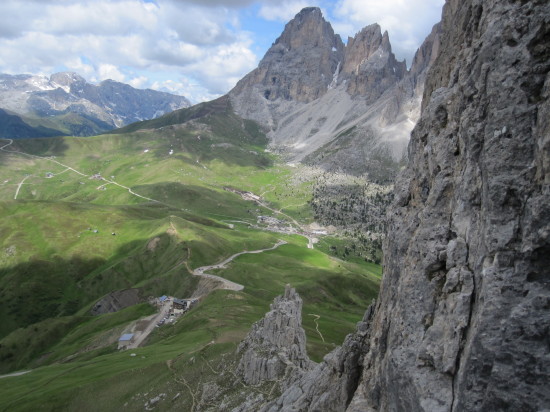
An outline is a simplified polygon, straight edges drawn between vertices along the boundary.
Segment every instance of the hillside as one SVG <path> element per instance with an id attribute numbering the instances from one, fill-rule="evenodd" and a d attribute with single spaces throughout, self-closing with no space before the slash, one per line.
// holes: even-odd
<path id="1" fill-rule="evenodd" d="M 2 372 L 41 367 L 12 381 L 10 377 L 0 380 L 1 406 L 23 410 L 39 403 L 46 410 L 86 400 L 76 393 L 74 385 L 87 387 L 86 392 L 105 395 L 105 384 L 117 392 L 105 397 L 102 409 L 111 410 L 122 406 L 141 383 L 131 352 L 117 352 L 116 341 L 125 330 L 139 328 L 139 319 L 157 312 L 148 303 L 150 297 L 168 295 L 183 298 L 199 297 L 199 304 L 175 323 L 155 328 L 143 347 L 133 349 L 143 361 L 140 367 L 170 386 L 171 369 L 157 373 L 182 358 L 181 354 L 208 348 L 208 363 L 232 351 L 254 321 L 260 318 L 271 300 L 287 282 L 294 284 L 303 296 L 305 309 L 317 315 L 305 321 L 309 355 L 318 360 L 349 333 L 360 316 L 356 303 L 376 296 L 380 275 L 380 266 L 337 253 L 343 241 L 330 236 L 314 235 L 308 225 L 314 221 L 310 203 L 314 181 L 301 178 L 301 170 L 288 166 L 266 151 L 268 140 L 258 125 L 233 114 L 228 99 L 219 99 L 97 137 L 5 140 L 0 143 L 0 163 L 4 178 L 0 190 L 3 220 L 0 224 L 2 236 L 0 267 L 1 305 L 0 355 Z M 237 257 L 225 268 L 209 272 L 244 286 L 243 291 L 221 290 L 222 284 L 193 275 L 195 269 L 223 261 L 227 257 L 243 251 L 270 249 L 276 249 Z M 133 305 L 113 313 L 92 315 L 90 309 L 131 289 Z M 28 384 L 43 388 L 29 395 L 21 389 Z M 185 394 L 175 405 L 183 405 L 190 399 Z M 64 378 L 51 381 L 62 369 Z M 113 380 L 126 382 L 123 386 L 113 385 Z"/>
<path id="2" fill-rule="evenodd" d="M 59 130 L 51 129 L 42 126 L 34 127 L 27 123 L 20 117 L 9 113 L 4 110 L 0 109 L 0 137 L 5 138 L 9 138 L 13 137 L 20 138 L 27 138 L 48 137 L 59 136 L 63 134 Z"/>

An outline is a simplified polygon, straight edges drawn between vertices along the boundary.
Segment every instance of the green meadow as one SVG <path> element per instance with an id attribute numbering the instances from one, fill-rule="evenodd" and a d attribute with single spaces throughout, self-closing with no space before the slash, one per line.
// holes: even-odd
<path id="1" fill-rule="evenodd" d="M 28 374 L 0 379 L 0 410 L 106 410 L 143 408 L 150 394 L 165 392 L 164 409 L 187 408 L 201 379 L 216 375 L 216 367 L 231 357 L 252 324 L 266 313 L 273 298 L 282 293 L 287 283 L 296 288 L 304 301 L 303 318 L 309 356 L 318 362 L 350 333 L 379 289 L 381 267 L 358 259 L 344 260 L 329 253 L 337 238 L 322 238 L 318 248 L 308 249 L 305 237 L 271 232 L 252 227 L 260 216 L 280 216 L 225 189 L 229 187 L 261 195 L 272 209 L 283 211 L 303 224 L 311 223 L 311 182 L 293 183 L 292 176 L 300 170 L 289 167 L 267 151 L 267 140 L 257 125 L 234 116 L 226 102 L 217 101 L 172 113 L 156 120 L 131 125 L 114 133 L 86 138 L 71 137 L 17 140 L 0 153 L 0 373 L 33 369 Z M 238 256 L 226 269 L 210 272 L 244 285 L 243 291 L 214 290 L 202 298 L 199 304 L 173 324 L 156 328 L 143 347 L 130 351 L 116 351 L 116 340 L 128 324 L 155 312 L 146 298 L 165 294 L 183 298 L 191 296 L 200 280 L 187 269 L 213 264 L 243 250 L 256 250 L 271 247 L 281 238 L 288 243 L 272 251 Z M 110 292 L 137 287 L 143 302 L 114 313 L 91 316 L 92 305 Z M 9 142 L 0 139 L 0 147 Z"/>

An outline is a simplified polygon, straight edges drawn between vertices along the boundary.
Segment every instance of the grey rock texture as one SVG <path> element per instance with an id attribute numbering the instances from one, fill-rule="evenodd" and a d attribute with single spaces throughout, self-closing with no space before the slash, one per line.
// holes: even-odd
<path id="1" fill-rule="evenodd" d="M 374 24 L 364 28 L 354 37 L 348 39 L 341 71 L 338 77 L 338 83 L 346 82 L 346 91 L 352 96 L 364 96 L 367 103 L 373 102 L 382 95 L 384 91 L 402 79 L 407 72 L 406 63 L 397 61 L 391 50 L 391 46 L 387 31 L 382 35 L 379 24 Z"/>
<path id="2" fill-rule="evenodd" d="M 184 97 L 156 91 L 135 89 L 128 85 L 110 80 L 106 80 L 97 85 L 90 84 L 83 78 L 75 73 L 62 72 L 53 74 L 48 78 L 44 76 L 18 75 L 0 74 L 0 107 L 18 115 L 35 118 L 46 118 L 51 125 L 53 120 L 65 126 L 65 133 L 77 135 L 86 135 L 95 134 L 138 121 L 155 118 L 174 110 L 190 106 L 190 102 Z"/>
<path id="3" fill-rule="evenodd" d="M 371 317 L 345 343 L 303 379 L 290 387 L 273 404 L 273 410 L 296 411 L 541 411 L 550 407 L 550 333 L 550 61 L 550 4 L 546 1 L 448 0 L 444 8 L 440 52 L 427 77 L 421 118 L 413 133 L 409 147 L 410 163 L 396 184 L 395 200 L 389 212 L 389 231 L 384 247 L 384 276 L 378 301 Z M 316 389 L 340 374 L 346 375 L 357 389 L 346 393 L 338 383 L 323 392 Z M 352 373 L 331 364 L 331 356 L 350 360 Z M 350 341 L 355 341 L 360 353 L 345 348 Z M 317 407 L 325 399 L 335 400 Z"/>
<path id="4" fill-rule="evenodd" d="M 253 325 L 251 331 L 239 346 L 237 354 L 240 358 L 236 371 L 237 375 L 242 377 L 243 381 L 248 385 L 256 385 L 269 381 L 281 380 L 283 388 L 301 376 L 303 372 L 311 368 L 314 363 L 308 359 L 306 348 L 306 336 L 301 324 L 302 299 L 294 289 L 287 285 L 285 289 L 284 295 L 276 297 L 266 316 Z"/>
<path id="5" fill-rule="evenodd" d="M 357 175 L 374 173 L 380 166 L 388 169 L 389 180 L 393 180 L 399 162 L 405 155 L 410 133 L 419 116 L 425 74 L 437 49 L 438 28 L 436 27 L 417 54 L 410 71 L 406 67 L 405 62 L 398 62 L 392 52 L 388 32 L 382 33 L 379 25 L 374 24 L 364 28 L 344 46 L 339 35 L 335 35 L 329 23 L 324 20 L 319 8 L 305 8 L 291 21 L 260 63 L 259 67 L 241 80 L 229 94 L 235 112 L 245 118 L 257 121 L 268 129 L 272 148 L 286 157 L 291 162 L 302 162 L 320 166 L 329 171 L 340 171 Z M 372 180 L 381 181 L 374 174 Z"/>
<path id="6" fill-rule="evenodd" d="M 278 399 L 271 402 L 262 408 L 261 412 L 292 411 L 343 411 L 357 388 L 362 369 L 361 360 L 364 354 L 368 349 L 369 324 L 373 314 L 373 305 L 366 311 L 363 321 L 358 323 L 356 332 L 347 336 L 342 346 L 329 353 L 324 359 L 298 381 L 287 388 Z"/>
<path id="7" fill-rule="evenodd" d="M 356 54 L 362 56 L 374 53 L 367 58 L 362 58 L 365 62 L 357 75 L 347 73 L 354 65 L 347 64 L 340 74 L 338 80 L 341 84 L 317 101 L 313 110 L 305 111 L 309 119 L 317 115 L 328 119 L 318 131 L 304 124 L 295 130 L 282 125 L 275 134 L 287 134 L 298 138 L 299 145 L 303 144 L 300 137 L 307 133 L 304 157 L 294 156 L 308 164 L 321 166 L 326 170 L 343 172 L 356 175 L 367 174 L 371 181 L 383 184 L 394 181 L 402 162 L 406 160 L 406 149 L 412 129 L 420 115 L 420 108 L 426 74 L 439 50 L 440 25 L 437 24 L 416 53 L 410 71 L 401 72 L 400 63 L 396 62 L 387 40 L 387 34 L 381 35 L 379 25 L 369 26 L 355 37 L 363 39 L 364 54 Z M 347 84 L 353 80 L 364 82 L 364 91 L 351 97 Z M 357 48 L 356 43 L 349 39 L 346 51 L 346 59 L 357 53 L 347 51 Z M 366 46 L 372 42 L 379 47 L 372 52 Z"/>
<path id="8" fill-rule="evenodd" d="M 549 170 L 550 130 L 548 120 L 550 81 L 550 4 L 544 1 L 508 2 L 471 0 L 446 2 L 440 53 L 427 78 L 421 119 L 413 133 L 409 147 L 411 163 L 396 187 L 396 202 L 389 214 L 389 233 L 385 249 L 385 276 L 371 339 L 371 349 L 365 358 L 363 381 L 348 410 L 362 410 L 366 407 L 387 410 L 538 410 L 550 406 L 550 360 L 548 348 L 550 321 L 548 284 L 550 273 L 546 267 L 550 253 L 550 179 Z"/>
<path id="9" fill-rule="evenodd" d="M 239 115 L 254 120 L 269 127 L 273 126 L 279 118 L 294 108 L 297 103 L 307 103 L 320 97 L 326 92 L 343 57 L 344 46 L 340 37 L 335 34 L 330 24 L 325 21 L 319 8 L 310 7 L 304 9 L 286 25 L 284 31 L 267 52 L 257 68 L 239 81 L 230 94 L 233 105 Z"/>

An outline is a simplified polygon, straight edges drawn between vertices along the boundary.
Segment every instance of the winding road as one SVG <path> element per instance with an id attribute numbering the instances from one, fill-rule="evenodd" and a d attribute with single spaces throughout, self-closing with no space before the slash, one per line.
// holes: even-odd
<path id="1" fill-rule="evenodd" d="M 192 270 L 193 275 L 213 279 L 219 281 L 224 285 L 223 289 L 238 291 L 243 290 L 244 286 L 240 284 L 230 281 L 219 276 L 213 275 L 205 272 L 214 269 L 221 269 L 226 268 L 226 265 L 239 256 L 246 254 L 255 254 L 262 253 L 268 251 L 273 250 L 287 243 L 287 241 L 279 240 L 273 247 L 269 248 L 251 251 L 243 251 L 235 254 L 229 257 L 223 261 L 219 263 L 213 265 L 203 266 Z"/>
<path id="2" fill-rule="evenodd" d="M 27 371 L 23 371 L 15 372 L 3 375 L 0 375 L 0 379 L 4 378 L 20 376 L 28 373 L 32 371 L 33 370 L 25 370 Z"/>
<path id="3" fill-rule="evenodd" d="M 88 177 L 89 176 L 75 169 L 56 160 L 52 157 L 39 156 L 15 150 L 6 150 L 5 148 L 13 144 L 13 139 L 2 139 L 4 140 L 8 140 L 8 143 L 3 145 L 0 149 L 1 150 L 7 153 L 21 154 L 27 156 L 44 160 L 50 161 L 66 168 L 65 170 L 54 175 L 58 175 L 65 172 L 69 170 L 74 172 L 84 177 Z M 122 188 L 126 190 L 131 194 L 142 199 L 163 204 L 165 204 L 157 200 L 143 196 L 133 191 L 128 187 L 111 180 L 101 177 L 101 179 L 107 183 L 104 186 L 108 184 L 112 184 Z M 25 180 L 31 176 L 27 176 L 19 183 L 14 199 L 17 199 L 18 194 L 21 187 Z"/>
<path id="4" fill-rule="evenodd" d="M 22 185 L 24 184 L 25 180 L 32 176 L 33 175 L 26 175 L 18 185 L 14 196 L 14 200 L 16 200 Z"/>

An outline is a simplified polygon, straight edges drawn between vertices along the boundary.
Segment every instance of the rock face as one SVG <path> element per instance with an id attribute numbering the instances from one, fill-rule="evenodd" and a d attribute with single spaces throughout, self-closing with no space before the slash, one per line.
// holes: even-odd
<path id="1" fill-rule="evenodd" d="M 374 173 L 386 164 L 390 168 L 388 180 L 393 180 L 398 163 L 404 155 L 411 131 L 418 118 L 425 75 L 431 61 L 439 33 L 437 26 L 422 47 L 409 72 L 404 61 L 399 63 L 392 52 L 388 32 L 382 33 L 379 25 L 373 24 L 362 30 L 344 46 L 339 35 L 335 35 L 329 23 L 324 20 L 318 8 L 305 8 L 291 21 L 260 63 L 259 67 L 244 78 L 229 94 L 234 109 L 240 116 L 257 121 L 269 129 L 272 147 L 293 162 L 303 162 L 321 166 L 328 170 L 355 174 Z"/>
<path id="2" fill-rule="evenodd" d="M 343 57 L 344 46 L 340 37 L 335 34 L 330 24 L 325 21 L 319 8 L 311 7 L 304 9 L 291 21 L 286 25 L 284 31 L 268 51 L 256 69 L 242 79 L 230 93 L 233 105 L 241 116 L 253 120 L 272 128 L 279 118 L 293 110 L 297 103 L 307 103 L 322 96 L 330 85 Z"/>
<path id="3" fill-rule="evenodd" d="M 265 317 L 253 325 L 251 331 L 245 339 L 239 346 L 237 353 L 240 358 L 236 372 L 247 385 L 257 385 L 263 382 L 283 379 L 286 385 L 298 378 L 305 371 L 311 368 L 313 363 L 309 359 L 306 352 L 306 336 L 301 324 L 302 299 L 294 289 L 287 285 L 283 296 L 277 297 Z"/>
<path id="4" fill-rule="evenodd" d="M 356 332 L 347 336 L 342 346 L 325 356 L 324 360 L 307 373 L 298 381 L 287 388 L 279 398 L 264 406 L 260 411 L 265 412 L 290 411 L 338 411 L 343 410 L 355 392 L 361 372 L 361 358 L 368 349 L 369 324 L 373 314 L 373 305 L 366 311 L 363 321 L 358 323 Z"/>
<path id="5" fill-rule="evenodd" d="M 23 117 L 44 118 L 48 120 L 47 126 L 57 125 L 61 134 L 88 135 L 95 134 L 138 121 L 155 118 L 174 110 L 190 106 L 190 102 L 186 98 L 152 90 L 138 90 L 128 85 L 110 80 L 103 81 L 98 85 L 87 83 L 85 79 L 75 73 L 62 72 L 54 74 L 50 77 L 25 75 L 0 74 L 0 107 Z"/>
<path id="6" fill-rule="evenodd" d="M 383 92 L 403 78 L 407 72 L 405 61 L 398 63 L 391 49 L 388 32 L 382 34 L 379 24 L 374 24 L 364 28 L 353 38 L 349 37 L 341 71 L 338 77 L 338 83 L 346 83 L 348 93 L 352 96 L 364 96 L 367 103 L 371 103 L 381 96 Z"/>
<path id="7" fill-rule="evenodd" d="M 389 212 L 389 232 L 384 248 L 384 275 L 378 303 L 352 336 L 303 379 L 290 386 L 272 405 L 271 410 L 382 411 L 532 411 L 545 410 L 550 404 L 550 363 L 549 350 L 550 312 L 550 38 L 550 5 L 547 1 L 505 2 L 496 0 L 448 0 L 444 8 L 440 52 L 426 80 L 421 118 L 410 139 L 409 165 L 397 182 L 394 203 Z"/>

